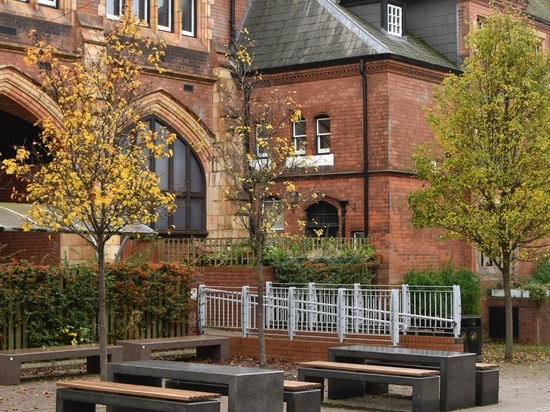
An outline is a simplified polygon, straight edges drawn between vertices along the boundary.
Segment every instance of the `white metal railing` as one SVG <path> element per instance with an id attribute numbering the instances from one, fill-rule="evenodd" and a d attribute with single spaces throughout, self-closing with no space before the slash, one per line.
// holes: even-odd
<path id="1" fill-rule="evenodd" d="M 399 344 L 399 333 L 435 333 L 459 337 L 461 313 L 459 286 L 443 287 L 412 287 L 405 285 L 398 287 L 366 286 L 355 284 L 348 287 L 333 288 L 324 286 L 320 287 L 312 283 L 302 287 L 275 286 L 267 281 L 264 296 L 264 328 L 267 334 L 271 331 L 286 331 L 290 339 L 294 339 L 298 333 L 311 332 L 336 334 L 341 342 L 350 334 L 390 335 L 393 345 Z M 244 337 L 257 330 L 256 315 L 258 295 L 250 286 L 239 288 L 217 288 L 200 285 L 198 294 L 199 328 L 202 334 L 206 328 L 216 328 L 241 331 Z"/>

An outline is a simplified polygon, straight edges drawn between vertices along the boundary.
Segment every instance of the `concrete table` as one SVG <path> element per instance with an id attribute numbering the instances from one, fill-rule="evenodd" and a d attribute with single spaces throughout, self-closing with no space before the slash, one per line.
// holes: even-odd
<path id="1" fill-rule="evenodd" d="M 228 412 L 280 412 L 283 407 L 283 387 L 284 375 L 283 371 L 254 368 L 172 361 L 153 360 L 135 361 L 111 363 L 107 365 L 107 381 L 129 383 L 156 386 L 162 386 L 162 379 L 182 380 L 194 382 L 227 385 L 228 389 Z"/>
<path id="2" fill-rule="evenodd" d="M 440 410 L 445 411 L 474 407 L 476 394 L 476 353 L 471 353 L 391 347 L 362 345 L 328 348 L 329 361 L 356 363 L 362 363 L 366 360 L 371 360 L 413 366 L 437 366 L 440 371 Z M 357 395 L 364 393 L 364 387 L 350 388 L 351 382 L 345 382 L 347 393 L 353 392 Z M 336 382 L 329 382 L 329 390 L 331 385 L 340 385 Z"/>

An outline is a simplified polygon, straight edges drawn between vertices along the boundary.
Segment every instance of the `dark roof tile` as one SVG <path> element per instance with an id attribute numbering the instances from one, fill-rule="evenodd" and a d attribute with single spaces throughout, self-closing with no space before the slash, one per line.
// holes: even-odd
<path id="1" fill-rule="evenodd" d="M 451 69 L 458 68 L 453 63 L 423 43 L 411 37 L 399 38 L 384 33 L 379 29 L 369 24 L 345 8 L 329 0 L 252 0 L 243 25 L 249 32 L 251 37 L 255 42 L 254 54 L 256 63 L 261 70 L 308 64 L 315 64 L 345 59 L 357 58 L 375 55 L 389 54 Z"/>

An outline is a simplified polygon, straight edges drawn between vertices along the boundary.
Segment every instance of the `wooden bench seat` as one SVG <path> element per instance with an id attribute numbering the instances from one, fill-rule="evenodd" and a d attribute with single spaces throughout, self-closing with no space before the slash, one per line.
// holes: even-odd
<path id="1" fill-rule="evenodd" d="M 207 359 L 220 360 L 229 358 L 229 349 L 230 337 L 221 337 L 202 335 L 194 335 L 192 336 L 173 337 L 145 339 L 123 340 L 117 341 L 117 345 L 123 346 L 123 361 L 146 360 L 151 359 L 152 351 L 171 350 L 178 349 L 195 348 L 197 357 L 201 359 Z"/>
<path id="2" fill-rule="evenodd" d="M 56 412 L 94 412 L 97 404 L 144 410 L 194 412 L 220 412 L 220 407 L 219 394 L 193 391 L 188 391 L 130 384 L 110 382 L 77 380 L 71 381 L 57 382 L 56 407 Z"/>
<path id="3" fill-rule="evenodd" d="M 298 363 L 298 381 L 316 382 L 321 384 L 321 397 L 323 393 L 324 379 L 336 381 L 357 381 L 367 383 L 404 385 L 413 387 L 412 406 L 412 412 L 439 412 L 439 371 L 434 370 L 378 365 L 345 363 L 324 361 L 311 361 Z M 333 399 L 339 399 L 350 397 L 345 384 L 340 384 L 337 389 L 329 390 L 329 397 Z"/>
<path id="4" fill-rule="evenodd" d="M 490 363 L 476 363 L 476 370 L 488 370 L 499 369 L 500 366 L 498 364 Z"/>
<path id="5" fill-rule="evenodd" d="M 342 370 L 359 372 L 376 373 L 391 375 L 411 376 L 416 377 L 439 375 L 439 371 L 435 369 L 420 369 L 404 367 L 380 365 L 347 363 L 324 361 L 310 361 L 297 363 L 301 366 L 317 368 Z"/>
<path id="6" fill-rule="evenodd" d="M 0 385 L 16 385 L 20 383 L 21 375 L 21 365 L 26 362 L 47 361 L 66 359 L 86 358 L 87 373 L 99 373 L 99 364 L 100 348 L 98 344 L 84 344 L 82 345 L 71 345 L 9 350 L 4 350 L 0 351 Z M 108 356 L 108 360 L 114 362 L 122 361 L 123 354 L 121 346 L 113 345 L 109 345 L 107 349 Z"/>
<path id="7" fill-rule="evenodd" d="M 297 381 L 283 380 L 283 400 L 287 405 L 286 412 L 320 412 L 321 394 L 321 383 Z M 225 396 L 228 396 L 228 388 L 226 385 L 207 383 L 178 380 L 166 380 L 164 385 L 168 388 L 178 388 L 186 390 L 209 391 L 215 392 Z"/>

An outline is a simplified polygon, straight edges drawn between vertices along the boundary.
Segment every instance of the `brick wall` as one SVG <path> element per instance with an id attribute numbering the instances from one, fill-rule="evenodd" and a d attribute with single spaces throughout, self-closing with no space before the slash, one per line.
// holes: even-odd
<path id="1" fill-rule="evenodd" d="M 331 151 L 334 155 L 334 166 L 322 167 L 317 171 L 295 181 L 297 191 L 304 194 L 297 209 L 285 212 L 285 233 L 294 234 L 303 233 L 298 221 L 306 219 L 306 209 L 319 200 L 308 195 L 313 190 L 323 194 L 323 201 L 337 208 L 341 220 L 343 215 L 339 201 L 348 200 L 341 236 L 347 237 L 365 229 L 365 207 L 368 213 L 368 232 L 381 259 L 375 280 L 376 284 L 394 284 L 400 281 L 405 272 L 413 268 L 437 267 L 451 261 L 457 266 L 475 269 L 472 248 L 465 243 L 440 240 L 440 232 L 436 230 L 412 228 L 407 197 L 410 192 L 419 188 L 421 183 L 413 177 L 411 155 L 416 145 L 433 139 L 433 134 L 424 117 L 424 107 L 431 105 L 431 91 L 442 79 L 442 73 L 388 60 L 366 62 L 367 90 L 368 190 L 368 205 L 365 206 L 363 110 L 363 80 L 359 68 L 360 63 L 263 76 L 267 87 L 276 86 L 281 92 L 287 90 L 296 92 L 296 100 L 300 103 L 303 117 L 306 121 L 306 154 L 315 155 L 315 116 L 326 113 L 331 119 Z"/>
<path id="2" fill-rule="evenodd" d="M 60 233 L 34 232 L 24 232 L 10 231 L 8 232 L 0 232 L 0 256 L 4 259 L 8 259 L 13 258 L 17 260 L 27 260 L 31 262 L 43 264 L 50 264 L 55 265 L 60 263 Z"/>
<path id="3" fill-rule="evenodd" d="M 328 350 L 330 347 L 360 344 L 370 344 L 365 340 L 340 343 L 336 338 L 319 340 L 302 340 L 298 339 L 294 340 L 290 340 L 287 338 L 266 338 L 266 352 L 267 358 L 273 358 L 292 361 L 325 360 L 328 358 Z M 454 338 L 445 337 L 411 336 L 403 336 L 400 344 L 404 347 L 423 349 L 444 350 L 461 352 L 464 348 L 462 342 L 456 342 Z M 258 357 L 259 345 L 258 341 L 256 337 L 250 337 L 230 336 L 230 356 L 239 356 Z M 380 344 L 380 342 L 370 341 L 371 344 Z"/>
<path id="4" fill-rule="evenodd" d="M 518 327 L 518 342 L 524 344 L 550 344 L 550 301 L 547 301 L 538 307 L 527 298 L 514 298 L 512 302 L 513 307 L 518 309 L 518 321 L 516 327 Z M 482 328 L 484 335 L 489 335 L 489 307 L 495 307 L 504 308 L 504 298 L 490 297 L 484 301 L 484 307 L 482 319 Z"/>

